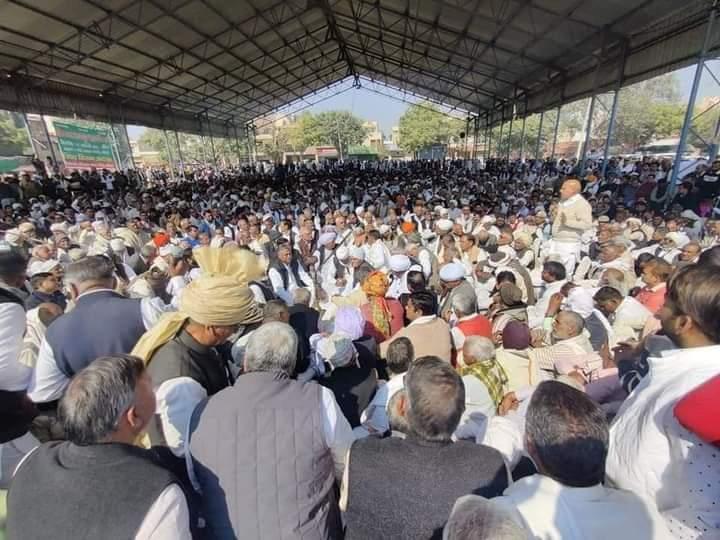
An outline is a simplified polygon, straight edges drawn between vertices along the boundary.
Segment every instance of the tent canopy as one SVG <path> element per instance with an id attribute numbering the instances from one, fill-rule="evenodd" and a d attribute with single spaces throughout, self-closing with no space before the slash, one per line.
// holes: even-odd
<path id="1" fill-rule="evenodd" d="M 0 0 L 0 108 L 40 113 L 59 114 L 231 137 L 248 122 L 350 76 L 362 76 L 496 121 L 510 114 L 524 115 L 622 84 L 628 84 L 694 62 L 700 50 L 712 0 L 367 0 Z M 710 48 L 720 48 L 720 31 Z"/>

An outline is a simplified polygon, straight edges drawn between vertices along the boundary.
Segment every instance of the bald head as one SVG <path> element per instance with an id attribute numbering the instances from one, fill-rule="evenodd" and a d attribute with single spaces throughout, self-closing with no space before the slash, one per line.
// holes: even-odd
<path id="1" fill-rule="evenodd" d="M 561 311 L 556 316 L 553 330 L 553 334 L 556 339 L 567 339 L 575 337 L 581 334 L 584 328 L 584 319 L 578 314 L 571 311 Z"/>
<path id="2" fill-rule="evenodd" d="M 574 179 L 570 179 L 563 182 L 560 191 L 560 196 L 562 200 L 566 200 L 571 197 L 575 195 L 580 193 L 582 188 L 581 184 L 578 180 Z"/>

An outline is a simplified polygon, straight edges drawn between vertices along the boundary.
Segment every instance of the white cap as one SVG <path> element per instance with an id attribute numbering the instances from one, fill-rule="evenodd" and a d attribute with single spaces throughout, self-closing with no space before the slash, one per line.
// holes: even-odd
<path id="1" fill-rule="evenodd" d="M 46 261 L 36 261 L 30 264 L 28 270 L 28 274 L 32 277 L 38 274 L 45 273 L 49 273 L 60 265 L 59 261 L 51 259 Z"/>
<path id="2" fill-rule="evenodd" d="M 351 247 L 349 251 L 349 255 L 352 259 L 353 258 L 365 261 L 365 252 L 363 248 L 356 246 Z"/>
<path id="3" fill-rule="evenodd" d="M 409 269 L 411 265 L 411 261 L 407 255 L 397 254 L 390 257 L 389 265 L 390 269 L 394 272 L 403 272 Z"/>
<path id="4" fill-rule="evenodd" d="M 670 232 L 666 234 L 665 239 L 670 240 L 675 243 L 678 248 L 682 248 L 689 242 L 689 238 L 685 235 L 678 232 Z"/>
<path id="5" fill-rule="evenodd" d="M 465 271 L 464 267 L 460 264 L 456 263 L 450 263 L 441 267 L 439 272 L 439 276 L 442 281 L 447 282 L 458 281 L 463 279 L 465 275 Z"/>
<path id="6" fill-rule="evenodd" d="M 159 256 L 163 257 L 167 256 L 171 256 L 174 258 L 181 258 L 184 252 L 181 248 L 172 244 L 167 244 L 161 247 L 158 252 Z"/>
<path id="7" fill-rule="evenodd" d="M 447 232 L 453 229 L 453 223 L 451 220 L 447 219 L 441 219 L 436 222 L 437 227 L 440 231 L 444 231 Z"/>
<path id="8" fill-rule="evenodd" d="M 381 224 L 378 230 L 382 236 L 383 235 L 387 234 L 391 230 L 389 225 L 385 224 Z"/>
<path id="9" fill-rule="evenodd" d="M 337 235 L 335 232 L 329 231 L 324 233 L 323 233 L 319 236 L 318 240 L 318 244 L 323 246 L 335 241 Z"/>
<path id="10" fill-rule="evenodd" d="M 338 259 L 342 261 L 347 260 L 350 254 L 348 248 L 344 246 L 340 246 L 336 251 L 336 255 Z"/>

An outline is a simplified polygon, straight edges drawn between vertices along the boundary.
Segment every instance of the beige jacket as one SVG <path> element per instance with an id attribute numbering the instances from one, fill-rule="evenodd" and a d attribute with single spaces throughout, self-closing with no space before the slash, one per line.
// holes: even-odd
<path id="1" fill-rule="evenodd" d="M 442 318 L 431 316 L 419 318 L 408 326 L 402 329 L 389 339 L 380 344 L 380 354 L 381 358 L 385 358 L 389 344 L 399 337 L 407 337 L 411 342 L 413 346 L 415 359 L 425 356 L 436 356 L 449 363 L 451 362 L 452 350 L 452 345 L 450 327 Z"/>
<path id="2" fill-rule="evenodd" d="M 552 225 L 552 239 L 559 242 L 580 242 L 582 234 L 586 231 L 592 228 L 592 209 L 590 204 L 580 195 L 576 195 L 560 203 L 556 217 Z M 561 224 L 561 215 L 565 215 L 566 219 L 565 224 Z"/>

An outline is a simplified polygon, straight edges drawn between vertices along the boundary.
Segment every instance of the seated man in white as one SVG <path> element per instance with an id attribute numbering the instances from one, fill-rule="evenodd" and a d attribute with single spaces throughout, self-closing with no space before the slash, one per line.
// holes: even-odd
<path id="1" fill-rule="evenodd" d="M 609 538 L 668 539 L 672 538 L 655 506 L 631 492 L 610 488 L 603 485 L 609 440 L 609 428 L 604 412 L 583 393 L 561 382 L 547 381 L 540 384 L 531 397 L 525 422 L 526 449 L 536 465 L 540 473 L 519 480 L 506 489 L 502 497 L 495 498 L 494 502 L 512 511 L 516 521 L 531 531 L 533 537 L 549 540 L 563 539 L 604 540 Z"/>
<path id="2" fill-rule="evenodd" d="M 361 416 L 361 425 L 352 430 L 357 439 L 369 435 L 382 435 L 391 429 L 388 417 L 388 404 L 393 395 L 404 388 L 404 381 L 405 375 L 414 359 L 414 350 L 411 340 L 405 337 L 401 337 L 391 342 L 386 353 L 387 369 L 390 375 L 389 382 L 380 381 L 374 397 Z"/>

